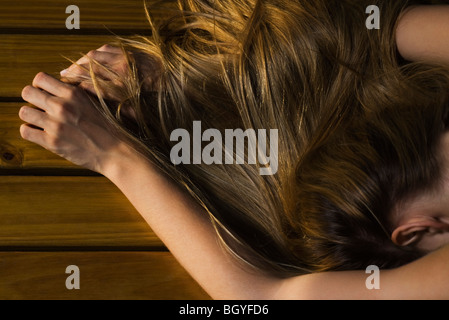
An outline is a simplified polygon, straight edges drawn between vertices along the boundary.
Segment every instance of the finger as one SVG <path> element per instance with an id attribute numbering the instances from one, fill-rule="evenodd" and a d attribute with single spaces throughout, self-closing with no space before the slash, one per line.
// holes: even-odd
<path id="1" fill-rule="evenodd" d="M 20 119 L 27 123 L 40 128 L 45 129 L 47 126 L 48 119 L 48 115 L 44 112 L 34 108 L 26 106 L 24 106 L 19 110 L 19 115 Z"/>
<path id="2" fill-rule="evenodd" d="M 97 95 L 97 93 L 94 86 L 92 82 L 88 81 L 82 81 L 78 86 L 88 92 L 94 95 Z M 103 94 L 102 90 L 101 93 Z"/>
<path id="3" fill-rule="evenodd" d="M 110 91 L 111 90 L 104 90 L 104 89 L 100 87 L 99 89 L 102 98 L 108 100 L 112 100 L 116 101 L 120 100 L 119 95 L 116 94 L 114 90 Z M 88 92 L 94 95 L 95 96 L 99 95 L 98 94 L 92 82 L 90 81 L 82 81 L 78 86 Z"/>
<path id="4" fill-rule="evenodd" d="M 111 79 L 117 75 L 112 71 L 97 62 L 93 61 L 91 66 L 88 62 L 87 64 L 74 65 L 69 68 L 65 70 L 61 71 L 61 76 L 62 76 L 68 79 L 75 79 L 79 80 L 91 78 L 91 72 L 90 74 L 91 67 L 94 74 L 98 77 L 105 80 Z"/>
<path id="5" fill-rule="evenodd" d="M 74 68 L 79 65 L 88 65 L 90 60 L 89 57 L 103 63 L 108 61 L 111 57 L 108 57 L 105 55 L 98 54 L 97 52 L 100 52 L 114 54 L 119 55 L 123 54 L 123 53 L 122 49 L 117 47 L 106 44 L 96 50 L 94 50 L 90 51 L 87 55 L 83 55 L 83 57 L 79 59 L 76 63 L 72 64 L 70 67 L 66 69 L 61 71 L 61 76 L 66 76 L 66 73 L 72 68 Z"/>
<path id="6" fill-rule="evenodd" d="M 122 68 L 118 69 L 115 65 L 115 69 L 111 64 L 108 68 L 106 64 L 102 64 L 96 61 L 92 61 L 91 64 L 75 65 L 72 66 L 68 69 L 62 72 L 61 71 L 61 76 L 72 82 L 81 82 L 91 78 L 91 72 L 93 72 L 98 79 L 107 80 L 117 79 L 119 75 Z"/>
<path id="7" fill-rule="evenodd" d="M 26 101 L 47 112 L 50 111 L 51 105 L 51 101 L 54 97 L 49 94 L 46 92 L 32 86 L 26 86 L 22 91 L 22 98 Z"/>
<path id="8" fill-rule="evenodd" d="M 33 87 L 39 88 L 46 91 L 51 94 L 55 96 L 62 97 L 69 95 L 71 91 L 71 86 L 58 80 L 51 76 L 40 71 L 35 77 L 33 81 Z"/>
<path id="9" fill-rule="evenodd" d="M 106 64 L 110 63 L 114 61 L 119 57 L 119 53 L 116 53 L 105 51 L 92 50 L 81 58 L 75 63 L 71 65 L 68 69 L 62 71 L 61 73 L 68 72 L 73 72 L 73 69 L 79 68 L 80 65 L 86 65 L 88 66 L 91 62 L 96 61 L 101 64 Z"/>
<path id="10" fill-rule="evenodd" d="M 74 78 L 76 79 L 77 78 L 88 77 L 90 73 L 89 72 L 89 65 L 87 64 L 80 64 L 77 62 L 76 64 L 72 64 L 69 68 L 65 69 L 60 72 L 61 77 L 64 77 L 68 79 Z"/>
<path id="11" fill-rule="evenodd" d="M 29 125 L 25 124 L 22 124 L 20 128 L 20 133 L 23 139 L 37 144 L 45 148 L 46 146 L 46 139 L 47 135 L 44 131 L 37 128 L 34 128 Z"/>
<path id="12" fill-rule="evenodd" d="M 118 54 L 122 54 L 123 52 L 121 48 L 107 44 L 104 45 L 98 49 L 96 50 L 98 51 L 109 52 Z"/>

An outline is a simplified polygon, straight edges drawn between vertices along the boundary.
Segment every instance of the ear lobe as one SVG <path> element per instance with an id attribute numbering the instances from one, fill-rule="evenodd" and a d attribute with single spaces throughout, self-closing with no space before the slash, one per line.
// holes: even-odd
<path id="1" fill-rule="evenodd" d="M 391 238 L 393 242 L 397 245 L 402 246 L 407 246 L 419 241 L 425 232 L 426 232 L 427 228 L 426 226 L 420 226 L 408 224 L 400 226 L 393 231 Z"/>
<path id="2" fill-rule="evenodd" d="M 429 234 L 433 234 L 449 230 L 449 225 L 430 217 L 423 217 L 419 218 L 415 218 L 410 221 L 406 222 L 402 224 L 393 231 L 391 238 L 394 243 L 400 246 L 406 246 L 417 243 L 421 240 L 424 235 Z"/>

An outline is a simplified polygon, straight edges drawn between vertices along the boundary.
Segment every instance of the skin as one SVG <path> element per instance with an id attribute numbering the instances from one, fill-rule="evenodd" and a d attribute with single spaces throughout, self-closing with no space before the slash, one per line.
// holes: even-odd
<path id="1" fill-rule="evenodd" d="M 436 5 L 434 6 L 415 6 L 406 11 L 406 12 L 400 20 L 396 33 L 396 40 L 399 53 L 406 59 L 412 61 L 439 62 L 437 63 L 449 64 L 449 5 Z"/>
<path id="2" fill-rule="evenodd" d="M 78 87 L 60 81 L 40 72 L 34 79 L 31 86 L 24 87 L 22 97 L 37 108 L 23 106 L 18 115 L 26 123 L 19 128 L 23 138 L 38 144 L 76 164 L 100 173 L 112 181 L 126 196 L 178 260 L 202 287 L 215 299 L 428 299 L 449 299 L 449 289 L 445 284 L 449 279 L 449 274 L 446 269 L 449 262 L 449 247 L 445 247 L 401 268 L 381 271 L 381 290 L 368 290 L 364 284 L 368 275 L 363 271 L 322 273 L 300 276 L 287 279 L 274 278 L 240 265 L 221 249 L 214 230 L 206 215 L 195 202 L 120 138 L 111 135 L 109 126 L 101 120 L 89 98 L 89 88 L 85 86 Z M 106 47 L 89 54 L 120 71 L 121 54 Z M 411 37 L 405 37 L 407 30 L 400 22 L 398 37 L 399 51 L 412 55 L 414 45 Z M 78 75 L 83 75 L 82 65 L 86 65 L 87 60 L 81 60 L 66 71 Z M 432 15 L 426 12 L 428 21 L 440 21 L 449 31 L 449 19 L 433 19 Z M 433 55 L 420 52 L 419 57 L 432 60 Z M 412 16 L 406 19 L 402 20 L 413 26 Z M 422 19 L 416 9 L 412 13 Z"/>
<path id="3" fill-rule="evenodd" d="M 128 66 L 124 58 L 123 51 L 119 48 L 108 45 L 105 45 L 96 50 L 91 50 L 88 54 L 84 56 L 74 64 L 60 73 L 62 77 L 64 77 L 69 80 L 74 80 L 78 86 L 95 95 L 96 93 L 93 84 L 89 81 L 90 75 L 88 71 L 91 65 L 93 71 L 99 78 L 107 80 L 113 78 L 115 74 L 120 75 L 126 74 Z M 101 91 L 103 98 L 115 100 L 118 98 L 108 91 Z M 101 64 L 107 65 L 115 73 L 112 73 Z"/>

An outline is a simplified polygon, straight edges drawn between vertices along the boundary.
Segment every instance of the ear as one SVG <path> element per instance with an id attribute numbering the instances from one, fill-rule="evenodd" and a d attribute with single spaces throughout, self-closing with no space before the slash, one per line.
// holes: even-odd
<path id="1" fill-rule="evenodd" d="M 422 216 L 424 217 L 416 217 L 408 221 L 406 221 L 396 228 L 393 232 L 391 238 L 394 243 L 400 246 L 416 245 L 420 242 L 425 239 L 425 247 L 430 249 L 439 245 L 441 238 L 435 236 L 449 231 L 449 224 L 440 221 L 434 218 Z"/>

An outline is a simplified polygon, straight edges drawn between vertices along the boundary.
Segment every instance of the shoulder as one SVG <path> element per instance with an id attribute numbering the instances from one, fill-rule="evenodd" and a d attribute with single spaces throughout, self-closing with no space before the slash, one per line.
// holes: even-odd
<path id="1" fill-rule="evenodd" d="M 352 271 L 330 272 L 311 274 L 294 277 L 283 280 L 280 286 L 275 298 L 281 300 L 380 300 L 392 298 L 394 294 L 389 288 L 394 286 L 394 281 L 392 275 L 392 271 L 387 270 L 376 273 L 365 271 Z M 370 285 L 374 281 L 379 281 L 380 287 L 376 288 Z M 385 282 L 389 282 L 389 286 L 384 286 Z"/>

